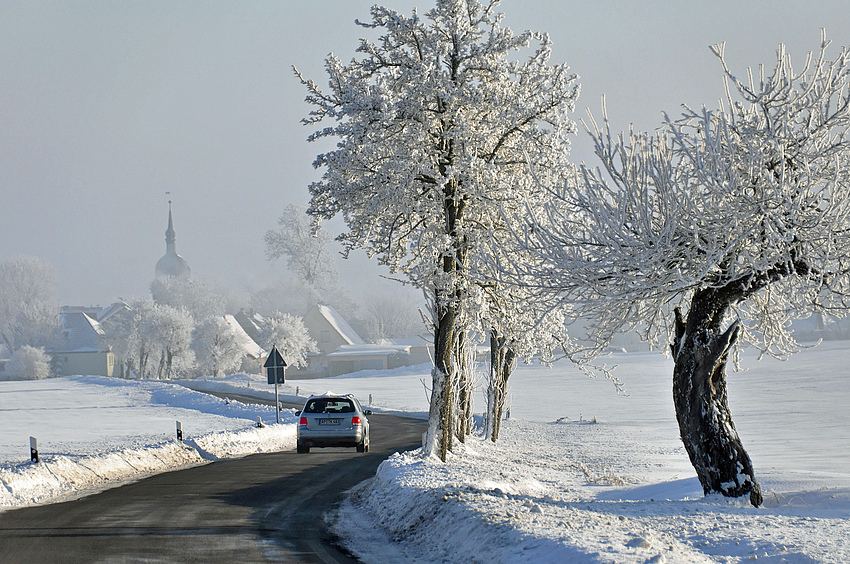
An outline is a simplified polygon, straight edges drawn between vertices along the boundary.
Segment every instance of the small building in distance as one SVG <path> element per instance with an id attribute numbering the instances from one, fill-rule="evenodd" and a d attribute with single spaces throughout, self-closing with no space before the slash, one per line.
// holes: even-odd
<path id="1" fill-rule="evenodd" d="M 302 368 L 286 367 L 287 378 L 300 379 L 330 377 L 365 370 L 382 370 L 429 362 L 432 357 L 428 344 L 420 338 L 384 340 L 379 343 L 367 343 L 351 326 L 335 308 L 325 305 L 316 305 L 303 317 L 303 322 L 310 336 L 317 344 L 318 352 L 307 355 L 308 366 Z M 253 311 L 243 310 L 233 316 L 247 335 L 257 339 L 261 332 L 265 320 L 263 316 Z"/>
<path id="2" fill-rule="evenodd" d="M 60 317 L 62 332 L 61 342 L 50 353 L 53 358 L 57 372 L 62 375 L 87 375 L 114 376 L 115 358 L 113 351 L 103 344 L 101 338 L 105 334 L 100 322 L 113 310 L 113 305 L 105 310 L 99 307 L 63 306 L 60 310 Z"/>
<path id="3" fill-rule="evenodd" d="M 411 346 L 404 344 L 386 343 L 378 344 L 366 343 L 339 313 L 332 306 L 316 305 L 304 318 L 304 323 L 313 339 L 316 340 L 320 352 L 308 356 L 309 365 L 306 369 L 292 373 L 296 377 L 330 377 L 365 370 L 383 370 L 409 364 Z"/>

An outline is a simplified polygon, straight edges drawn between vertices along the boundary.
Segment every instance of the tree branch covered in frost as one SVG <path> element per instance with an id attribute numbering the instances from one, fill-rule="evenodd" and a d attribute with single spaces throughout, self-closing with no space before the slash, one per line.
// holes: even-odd
<path id="1" fill-rule="evenodd" d="M 288 205 L 278 220 L 279 229 L 266 231 L 265 237 L 267 258 L 273 260 L 286 256 L 288 269 L 296 274 L 306 283 L 314 287 L 321 292 L 329 292 L 338 287 L 339 277 L 333 258 L 328 249 L 330 237 L 326 231 L 314 227 L 303 210 L 294 205 Z"/>
<path id="2" fill-rule="evenodd" d="M 56 304 L 56 278 L 52 266 L 40 258 L 27 256 L 13 256 L 0 263 L 0 346 L 6 346 L 10 355 L 23 346 L 42 347 L 49 347 L 55 344 L 59 334 L 59 325 L 58 308 Z"/>
<path id="3" fill-rule="evenodd" d="M 276 346 L 280 350 L 289 366 L 296 367 L 306 367 L 308 363 L 307 358 L 308 353 L 319 351 L 317 343 L 311 338 L 302 318 L 286 313 L 276 312 L 266 318 L 260 337 L 260 344 L 267 350 L 271 350 L 272 346 Z"/>
<path id="4" fill-rule="evenodd" d="M 721 63 L 727 83 L 727 99 L 718 110 L 685 108 L 678 120 L 667 117 L 660 131 L 654 134 L 630 132 L 613 135 L 604 112 L 601 125 L 591 117 L 586 127 L 593 139 L 602 168 L 580 167 L 570 180 L 553 189 L 558 199 L 541 211 L 530 206 L 520 240 L 538 257 L 535 265 L 524 264 L 512 277 L 537 276 L 537 289 L 556 294 L 593 322 L 597 353 L 619 329 L 641 327 L 645 337 L 654 342 L 666 336 L 670 310 L 698 290 L 712 292 L 718 301 L 728 303 L 734 315 L 743 320 L 740 337 L 770 354 L 786 355 L 796 346 L 790 334 L 790 319 L 825 310 L 840 317 L 846 314 L 850 287 L 850 97 L 848 86 L 850 56 L 845 47 L 832 61 L 826 58 L 827 41 L 824 35 L 819 53 L 808 57 L 802 71 L 796 73 L 783 47 L 778 48 L 776 67 L 768 77 L 760 67 L 757 79 L 750 70 L 746 83 L 736 79 L 727 65 L 722 45 L 712 48 Z"/>
<path id="5" fill-rule="evenodd" d="M 505 177 L 505 164 L 513 175 L 524 175 L 526 149 L 540 166 L 553 166 L 561 158 L 550 151 L 552 133 L 542 127 L 546 123 L 559 125 L 564 154 L 569 145 L 566 135 L 575 129 L 566 116 L 577 94 L 576 78 L 565 65 L 548 66 L 551 44 L 547 36 L 537 36 L 540 46 L 526 62 L 505 62 L 508 53 L 528 46 L 534 37 L 529 32 L 516 36 L 488 20 L 491 10 L 471 1 L 466 18 L 457 20 L 450 11 L 460 9 L 464 2 L 440 2 L 427 16 L 432 26 L 415 14 L 410 19 L 386 8 L 374 6 L 372 26 L 386 31 L 377 44 L 363 40 L 358 51 L 363 56 L 346 65 L 333 56 L 328 59 L 329 93 L 325 93 L 313 82 L 297 74 L 310 93 L 307 100 L 314 108 L 305 124 L 332 118 L 337 125 L 318 130 L 309 138 L 338 137 L 338 149 L 317 156 L 315 166 L 327 169 L 321 181 L 310 186 L 312 197 L 309 213 L 325 219 L 344 212 L 350 229 L 339 238 L 347 249 L 364 248 L 393 270 L 405 272 L 415 279 L 428 279 L 434 275 L 433 267 L 422 271 L 415 266 L 434 263 L 433 257 L 455 252 L 447 239 L 444 204 L 449 186 L 463 186 L 450 198 L 460 206 L 466 206 L 461 236 L 474 237 L 479 228 L 475 220 L 486 220 L 495 202 L 514 199 L 511 179 Z M 451 150 L 452 163 L 446 162 Z"/>

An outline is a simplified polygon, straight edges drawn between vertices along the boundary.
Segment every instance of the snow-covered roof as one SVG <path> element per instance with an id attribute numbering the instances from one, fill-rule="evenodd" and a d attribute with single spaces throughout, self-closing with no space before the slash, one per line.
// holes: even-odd
<path id="1" fill-rule="evenodd" d="M 389 355 L 401 352 L 408 352 L 409 347 L 399 346 L 390 346 L 364 343 L 353 345 L 342 345 L 335 351 L 325 356 L 329 357 L 340 357 L 376 355 Z"/>
<path id="2" fill-rule="evenodd" d="M 117 313 L 129 310 L 127 303 L 122 300 L 102 309 L 97 318 L 99 322 L 103 322 L 108 320 Z"/>
<path id="3" fill-rule="evenodd" d="M 356 332 L 332 306 L 318 305 L 317 307 L 322 316 L 328 321 L 345 341 L 350 345 L 359 345 L 366 343 Z"/>
<path id="4" fill-rule="evenodd" d="M 60 314 L 63 328 L 64 339 L 63 348 L 67 351 L 83 350 L 88 351 L 100 349 L 100 337 L 104 335 L 104 331 L 100 323 L 86 313 L 81 311 L 71 311 Z"/>
<path id="5" fill-rule="evenodd" d="M 379 340 L 377 344 L 394 347 L 433 347 L 433 343 L 421 337 L 408 337 L 404 338 L 384 338 Z"/>
<path id="6" fill-rule="evenodd" d="M 256 343 L 247 333 L 232 314 L 225 314 L 224 319 L 235 333 L 237 341 L 245 353 L 255 358 L 262 358 L 265 354 L 265 350 Z"/>

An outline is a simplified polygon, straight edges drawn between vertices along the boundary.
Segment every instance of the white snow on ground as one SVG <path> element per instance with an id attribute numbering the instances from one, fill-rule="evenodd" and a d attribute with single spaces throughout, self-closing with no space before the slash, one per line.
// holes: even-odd
<path id="1" fill-rule="evenodd" d="M 587 378 L 567 365 L 519 367 L 512 378 L 511 419 L 504 422 L 500 441 L 494 444 L 472 437 L 445 464 L 413 453 L 395 456 L 381 465 L 376 477 L 358 486 L 336 521 L 337 531 L 365 562 L 606 562 L 629 563 L 850 562 L 850 388 L 845 384 L 850 342 L 831 342 L 802 351 L 785 363 L 744 354 L 744 372 L 729 374 L 729 394 L 733 416 L 765 493 L 765 507 L 754 509 L 744 500 L 704 497 L 679 439 L 671 399 L 672 361 L 654 353 L 615 354 L 606 359 L 629 389 L 627 396 L 617 396 L 610 381 Z M 284 409 L 284 425 L 255 429 L 256 416 L 273 422 L 273 408 L 228 402 L 174 384 L 77 377 L 31 382 L 0 382 L 0 508 L 30 504 L 88 492 L 149 473 L 219 457 L 294 447 L 294 417 Z M 352 392 L 376 411 L 405 411 L 421 417 L 427 410 L 428 366 L 369 372 L 330 379 L 293 381 L 280 388 L 281 401 L 302 401 L 309 393 Z M 219 380 L 184 382 L 194 388 L 274 398 L 274 389 L 259 376 L 240 376 Z M 43 462 L 35 465 L 28 462 L 28 435 L 39 437 Z M 174 439 L 175 420 L 181 420 L 187 437 L 182 446 Z"/>
<path id="2" fill-rule="evenodd" d="M 519 367 L 513 378 L 512 420 L 505 422 L 498 444 L 471 438 L 446 464 L 412 453 L 397 455 L 382 464 L 376 477 L 355 489 L 349 502 L 341 509 L 335 526 L 350 548 L 366 562 L 574 562 L 659 563 L 737 562 L 850 563 L 850 395 L 845 382 L 850 343 L 842 342 L 803 351 L 785 363 L 744 354 L 744 372 L 730 374 L 730 404 L 739 431 L 754 463 L 766 497 L 763 508 L 753 509 L 746 500 L 731 500 L 716 496 L 704 497 L 679 439 L 671 399 L 672 362 L 656 354 L 611 355 L 610 361 L 629 388 L 629 396 L 615 396 L 610 382 L 585 378 L 566 368 Z M 384 387 L 362 378 L 359 393 Z M 385 398 L 385 405 L 397 407 L 409 400 Z M 346 389 L 358 388 L 358 379 L 346 378 Z"/>
<path id="3" fill-rule="evenodd" d="M 295 420 L 291 410 L 282 412 L 282 424 L 257 428 L 257 416 L 267 423 L 276 421 L 273 408 L 229 401 L 189 390 L 175 384 L 152 381 L 134 381 L 97 377 L 64 377 L 39 381 L 0 382 L 0 509 L 63 500 L 91 493 L 151 474 L 229 457 L 294 448 Z M 30 463 L 29 436 L 38 439 L 40 463 Z M 176 440 L 176 421 L 181 421 L 184 437 L 182 443 Z"/>

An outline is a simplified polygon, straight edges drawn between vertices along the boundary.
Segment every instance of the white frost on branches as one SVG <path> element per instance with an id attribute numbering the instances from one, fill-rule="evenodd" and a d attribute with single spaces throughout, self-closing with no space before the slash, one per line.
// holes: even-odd
<path id="1" fill-rule="evenodd" d="M 242 363 L 245 353 L 239 342 L 235 331 L 222 315 L 209 318 L 196 326 L 191 346 L 194 352 L 198 367 L 203 374 L 211 374 L 215 377 L 231 374 L 238 370 Z"/>
<path id="2" fill-rule="evenodd" d="M 38 380 L 50 377 L 50 358 L 42 348 L 33 347 L 28 345 L 24 345 L 14 352 L 6 364 L 5 369 L 5 377 L 11 380 Z"/>
<path id="3" fill-rule="evenodd" d="M 520 273 L 537 277 L 536 287 L 552 291 L 593 321 L 598 353 L 618 329 L 640 327 L 651 342 L 666 337 L 670 310 L 698 292 L 714 292 L 716 299 L 727 303 L 733 315 L 743 320 L 741 338 L 767 353 L 782 356 L 793 351 L 789 320 L 823 310 L 841 318 L 847 312 L 850 283 L 850 96 L 850 55 L 845 47 L 832 61 L 826 58 L 827 41 L 824 34 L 820 51 L 808 57 L 801 71 L 797 72 L 781 45 L 772 74 L 748 72 L 746 81 L 737 80 L 727 65 L 722 44 L 713 48 L 726 76 L 727 99 L 717 110 L 685 108 L 683 115 L 675 120 L 668 117 L 659 132 L 612 135 L 606 117 L 601 126 L 591 119 L 589 126 L 603 169 L 582 168 L 556 192 L 560 200 L 526 222 L 522 237 L 525 246 L 537 253 L 538 263 Z"/>
<path id="4" fill-rule="evenodd" d="M 56 292 L 56 278 L 53 268 L 43 259 L 27 256 L 15 256 L 7 259 L 0 264 L 0 345 L 5 345 L 10 355 L 23 346 L 46 347 L 54 345 L 59 332 L 59 322 Z"/>
<path id="5" fill-rule="evenodd" d="M 335 138 L 337 148 L 317 156 L 314 165 L 325 170 L 322 179 L 310 186 L 312 198 L 308 212 L 315 217 L 328 219 L 342 213 L 349 229 L 339 237 L 346 251 L 361 248 L 426 292 L 431 309 L 436 348 L 430 438 L 441 435 L 441 458 L 450 442 L 450 403 L 456 379 L 472 335 L 481 334 L 485 312 L 501 311 L 489 307 L 484 287 L 493 277 L 481 267 L 497 231 L 508 232 L 503 210 L 515 210 L 544 196 L 534 185 L 528 165 L 555 171 L 565 168 L 570 136 L 576 129 L 569 117 L 578 94 L 577 76 L 564 64 L 550 65 L 551 41 L 548 35 L 526 32 L 517 35 L 500 25 L 503 16 L 496 12 L 498 1 L 441 0 L 421 18 L 415 11 L 409 18 L 382 6 L 371 8 L 372 22 L 361 26 L 382 32 L 378 41 L 361 40 L 357 57 L 346 64 L 333 55 L 326 60 L 328 90 L 295 72 L 308 91 L 307 101 L 313 108 L 305 124 L 332 123 L 315 131 L 309 139 Z M 436 429 L 436 417 L 442 417 L 442 429 Z M 531 51 L 525 59 L 516 53 Z"/>
<path id="6" fill-rule="evenodd" d="M 320 292 L 330 291 L 338 287 L 339 277 L 333 258 L 328 249 L 330 238 L 328 232 L 313 225 L 303 210 L 294 205 L 288 205 L 278 220 L 278 229 L 267 231 L 265 238 L 267 255 L 270 261 L 286 256 L 288 269 L 297 274 L 300 279 Z"/>
<path id="7" fill-rule="evenodd" d="M 271 350 L 272 346 L 276 346 L 283 356 L 289 367 L 307 367 L 307 354 L 319 351 L 317 344 L 310 336 L 302 318 L 285 313 L 276 312 L 266 317 L 261 329 L 260 342 L 264 349 Z"/>

